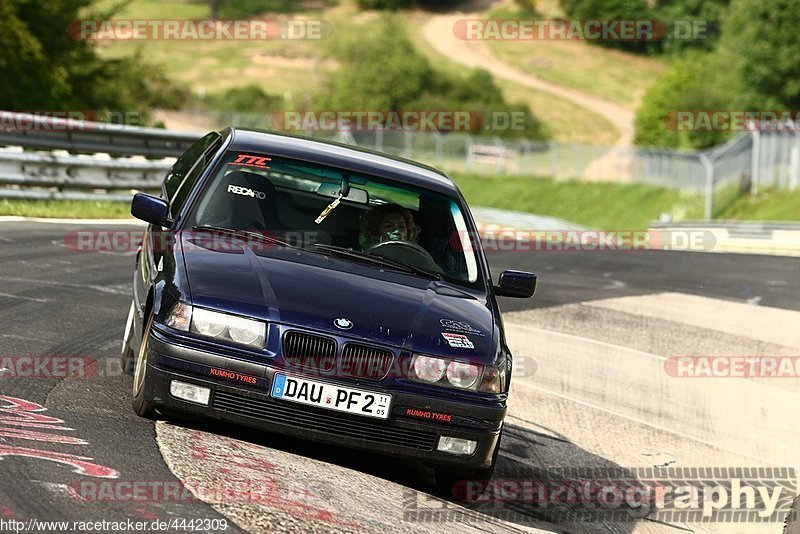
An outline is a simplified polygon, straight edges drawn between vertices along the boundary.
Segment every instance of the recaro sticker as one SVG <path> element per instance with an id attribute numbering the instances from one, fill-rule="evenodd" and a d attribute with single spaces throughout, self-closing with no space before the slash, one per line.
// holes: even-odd
<path id="1" fill-rule="evenodd" d="M 256 198 L 262 200 L 266 198 L 266 194 L 260 191 L 255 190 L 248 188 L 230 184 L 232 185 L 228 185 L 227 191 L 230 193 Z"/>
<path id="2" fill-rule="evenodd" d="M 457 348 L 474 349 L 474 345 L 465 335 L 459 334 L 448 333 L 442 332 L 441 334 L 445 339 L 451 347 Z"/>
<path id="3" fill-rule="evenodd" d="M 250 154 L 238 154 L 237 157 L 230 165 L 247 166 L 262 169 L 270 169 L 268 162 L 272 161 L 270 157 L 252 155 Z"/>

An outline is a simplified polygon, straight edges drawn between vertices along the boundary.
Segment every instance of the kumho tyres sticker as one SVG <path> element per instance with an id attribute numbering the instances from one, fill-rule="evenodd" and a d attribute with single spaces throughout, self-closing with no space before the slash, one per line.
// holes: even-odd
<path id="1" fill-rule="evenodd" d="M 272 162 L 272 159 L 268 157 L 246 154 L 238 154 L 237 157 L 230 165 L 247 166 L 262 169 L 270 169 L 268 162 Z"/>
<path id="2" fill-rule="evenodd" d="M 466 336 L 461 334 L 447 333 L 444 332 L 440 334 L 445 338 L 451 347 L 457 348 L 474 349 L 474 345 Z"/>

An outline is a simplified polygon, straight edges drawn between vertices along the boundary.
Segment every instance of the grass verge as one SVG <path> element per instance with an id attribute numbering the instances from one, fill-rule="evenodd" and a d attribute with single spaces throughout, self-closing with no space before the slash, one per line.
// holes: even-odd
<path id="1" fill-rule="evenodd" d="M 758 196 L 742 195 L 717 215 L 718 219 L 740 219 L 774 221 L 800 221 L 800 189 L 793 191 L 767 190 L 760 192 Z"/>
<path id="2" fill-rule="evenodd" d="M 700 218 L 702 214 L 702 196 L 684 193 L 674 190 L 641 184 L 589 183 L 574 181 L 563 181 L 534 177 L 491 177 L 468 175 L 455 175 L 453 178 L 470 204 L 546 215 L 565 219 L 587 226 L 605 229 L 634 230 L 647 228 L 649 222 L 658 218 L 660 213 L 670 213 L 675 220 Z"/>
<path id="3" fill-rule="evenodd" d="M 117 218 L 123 219 L 130 218 L 130 202 L 95 201 L 59 200 L 33 200 L 0 198 L 0 215 L 51 218 L 82 218 L 93 219 L 108 218 L 112 219 Z"/>

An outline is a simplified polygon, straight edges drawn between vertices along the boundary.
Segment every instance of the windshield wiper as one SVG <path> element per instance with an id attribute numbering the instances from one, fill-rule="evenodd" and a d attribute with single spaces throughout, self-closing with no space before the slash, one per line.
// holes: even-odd
<path id="1" fill-rule="evenodd" d="M 342 247 L 317 243 L 310 246 L 318 249 L 346 257 L 358 259 L 379 265 L 388 267 L 408 273 L 417 275 L 436 280 L 444 280 L 440 274 L 422 269 L 408 264 L 373 254 Z"/>
<path id="2" fill-rule="evenodd" d="M 303 246 L 293 245 L 269 235 L 247 230 L 239 230 L 231 228 L 211 225 L 194 225 L 191 230 L 198 231 L 210 231 L 230 234 L 235 237 L 244 237 L 256 239 L 271 244 L 279 245 L 290 248 L 305 250 Z"/>

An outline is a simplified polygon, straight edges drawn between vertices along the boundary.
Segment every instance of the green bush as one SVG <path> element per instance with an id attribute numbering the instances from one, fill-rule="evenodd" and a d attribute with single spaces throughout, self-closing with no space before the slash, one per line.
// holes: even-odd
<path id="1" fill-rule="evenodd" d="M 634 142 L 639 145 L 665 147 L 684 149 L 700 149 L 716 145 L 730 137 L 730 132 L 708 131 L 677 131 L 676 114 L 681 111 L 704 111 L 720 109 L 726 109 L 733 96 L 731 90 L 730 73 L 719 64 L 719 57 L 713 54 L 694 53 L 673 62 L 656 83 L 645 95 L 636 113 Z"/>
<path id="2" fill-rule="evenodd" d="M 492 133 L 497 135 L 541 138 L 545 135 L 540 123 L 526 106 L 506 102 L 500 89 L 486 70 L 472 70 L 465 79 L 449 76 L 434 70 L 426 58 L 417 52 L 408 37 L 403 26 L 390 16 L 382 16 L 362 32 L 347 37 L 332 45 L 330 54 L 340 62 L 340 66 L 316 100 L 319 109 L 395 111 L 412 110 L 477 111 L 487 116 L 492 112 L 518 112 L 524 115 L 525 130 L 504 130 Z"/>
<path id="3" fill-rule="evenodd" d="M 570 19 L 575 21 L 598 20 L 651 20 L 655 17 L 646 0 L 561 0 L 561 6 Z M 590 41 L 591 43 L 638 53 L 648 53 L 660 50 L 661 46 L 660 42 L 648 41 Z"/>
<path id="4" fill-rule="evenodd" d="M 463 0 L 358 0 L 358 4 L 361 9 L 384 10 L 391 10 L 408 9 L 418 7 L 424 9 L 439 10 L 443 10 L 451 8 L 463 2 Z"/>
<path id="5" fill-rule="evenodd" d="M 408 0 L 358 0 L 358 4 L 361 9 L 386 10 L 396 10 L 411 7 L 411 2 Z"/>
<path id="6" fill-rule="evenodd" d="M 515 0 L 515 3 L 520 11 L 525 14 L 533 14 L 537 13 L 537 0 Z"/>
<path id="7" fill-rule="evenodd" d="M 341 65 L 331 80 L 323 101 L 323 108 L 355 110 L 367 109 L 374 110 L 397 110 L 420 96 L 434 74 L 427 60 L 416 52 L 403 27 L 391 18 L 384 16 L 371 23 L 363 32 L 355 32 L 334 43 L 330 53 Z"/>
<path id="8" fill-rule="evenodd" d="M 663 0 L 652 2 L 645 0 L 561 0 L 562 8 L 572 20 L 656 20 L 662 22 L 667 33 L 672 33 L 676 21 L 686 22 L 699 21 L 704 22 L 705 35 L 690 39 L 666 37 L 662 40 L 655 40 L 648 42 L 613 42 L 591 41 L 594 43 L 638 53 L 665 53 L 669 55 L 677 55 L 688 49 L 712 50 L 720 34 L 720 22 L 732 0 Z"/>
<path id="9" fill-rule="evenodd" d="M 219 0 L 219 17 L 222 19 L 239 19 L 267 13 L 282 13 L 299 11 L 305 8 L 304 3 L 294 0 Z M 335 5 L 338 0 L 318 0 L 314 3 L 326 5 Z"/>
<path id="10" fill-rule="evenodd" d="M 257 85 L 252 84 L 244 86 L 231 88 L 221 94 L 210 95 L 206 102 L 206 106 L 210 109 L 221 111 L 254 112 L 262 112 L 275 111 L 281 108 L 283 104 L 283 98 L 279 96 L 271 95 L 267 93 Z"/>

